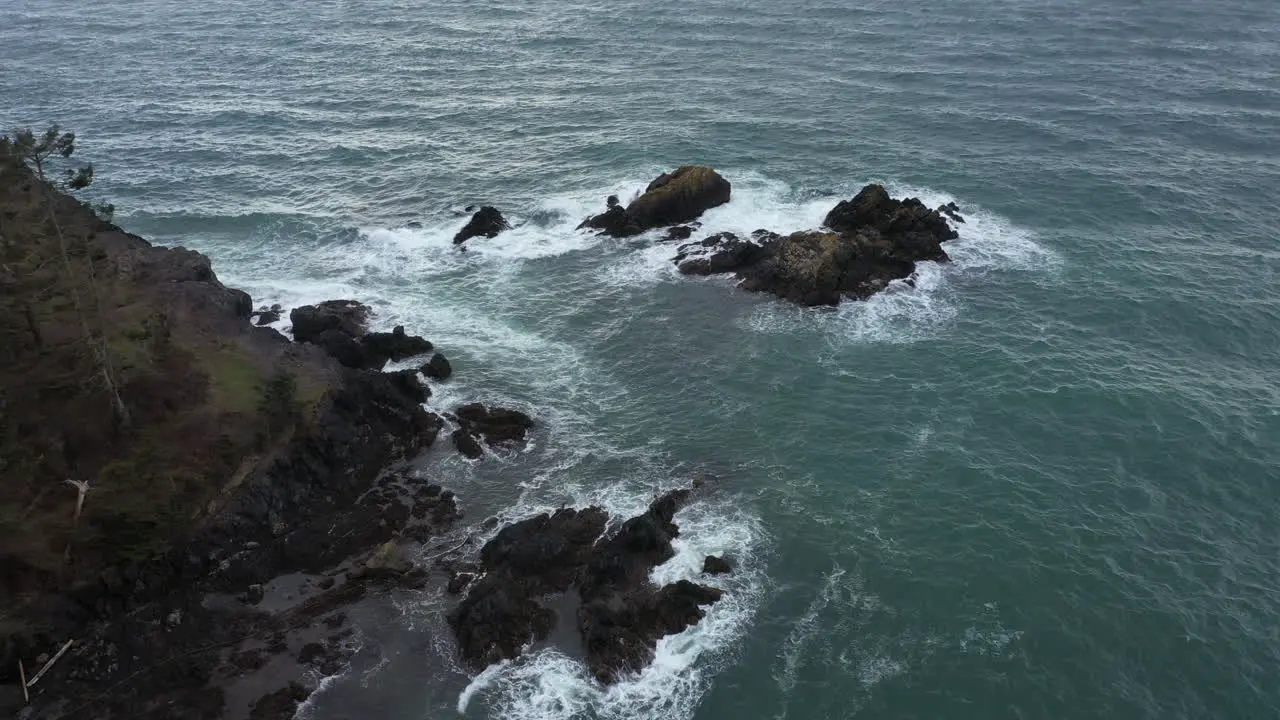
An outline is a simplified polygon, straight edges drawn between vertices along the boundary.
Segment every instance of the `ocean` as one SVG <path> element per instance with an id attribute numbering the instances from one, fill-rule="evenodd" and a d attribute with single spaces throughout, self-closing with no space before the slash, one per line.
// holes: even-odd
<path id="1" fill-rule="evenodd" d="M 572 654 L 550 646 L 476 676 L 459 665 L 443 615 L 451 600 L 438 587 L 399 595 L 361 621 L 360 653 L 299 712 L 307 720 L 350 718 L 698 718 L 1266 719 L 1280 717 L 1280 38 L 1280 4 L 1270 0 L 1199 2 L 1068 0 L 883 1 L 308 0 L 7 1 L 0 10 L 0 112 L 6 125 L 58 122 L 80 134 L 80 155 L 97 167 L 94 195 L 115 202 L 119 224 L 152 240 L 206 252 L 223 282 L 285 307 L 344 296 L 371 304 L 377 328 L 401 324 L 431 339 L 455 363 L 456 378 L 435 387 L 433 408 L 479 399 L 529 410 L 540 424 L 530 448 L 472 464 L 441 445 L 422 459 L 422 474 L 457 490 L 467 521 L 441 548 L 485 527 L 485 518 L 519 519 L 550 507 L 599 504 L 624 515 L 701 472 L 718 476 L 714 489 L 681 513 L 677 557 L 654 572 L 659 580 L 698 577 L 703 555 L 726 552 L 738 569 L 715 582 L 728 592 L 699 625 L 661 642 L 655 665 L 611 688 L 595 684 Z M 609 194 L 632 196 L 657 174 L 684 163 L 711 164 L 733 183 L 733 201 L 706 214 L 702 231 L 806 230 L 869 181 L 931 204 L 954 200 L 967 217 L 946 265 L 923 263 L 914 282 L 835 309 L 805 309 L 735 289 L 730 279 L 680 277 L 655 234 L 617 241 L 574 230 Z M 498 206 L 518 227 L 459 253 L 450 240 L 473 203 Z"/>

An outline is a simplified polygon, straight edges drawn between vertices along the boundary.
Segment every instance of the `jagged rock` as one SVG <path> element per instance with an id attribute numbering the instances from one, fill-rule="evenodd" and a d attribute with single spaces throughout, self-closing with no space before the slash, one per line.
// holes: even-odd
<path id="1" fill-rule="evenodd" d="M 722 597 L 721 590 L 681 580 L 660 589 L 621 594 L 585 602 L 579 610 L 579 626 L 589 669 L 599 682 L 611 683 L 628 673 L 640 671 L 653 660 L 655 642 L 665 635 L 677 633 L 700 621 L 705 615 L 702 606 L 714 603 Z"/>
<path id="2" fill-rule="evenodd" d="M 251 314 L 255 324 L 259 326 L 267 325 L 279 321 L 282 315 L 282 308 L 278 303 L 268 308 L 264 306 L 259 308 L 259 310 Z"/>
<path id="3" fill-rule="evenodd" d="M 691 275 L 706 275 L 730 272 L 757 262 L 768 254 L 767 247 L 757 243 L 740 239 L 733 233 L 724 232 L 709 237 L 698 243 L 682 246 L 678 250 L 678 254 L 673 260 L 682 274 Z"/>
<path id="4" fill-rule="evenodd" d="M 482 438 L 490 445 L 522 442 L 534 424 L 530 416 L 518 411 L 495 407 L 491 408 L 480 403 L 473 403 L 456 408 L 455 414 L 462 429 L 469 436 Z"/>
<path id="5" fill-rule="evenodd" d="M 601 682 L 613 682 L 628 670 L 639 669 L 651 661 L 657 639 L 682 630 L 703 617 L 702 606 L 720 599 L 720 590 L 683 581 L 658 589 L 648 579 L 653 568 L 675 554 L 670 541 L 679 534 L 672 518 L 688 497 L 688 490 L 664 494 L 643 514 L 624 523 L 614 535 L 602 538 L 609 517 L 601 508 L 565 509 L 520 521 L 502 529 L 481 551 L 483 574 L 449 618 L 465 661 L 478 669 L 500 660 L 514 658 L 528 643 L 546 638 L 553 628 L 554 616 L 541 602 L 542 597 L 575 589 L 582 603 L 574 620 L 583 639 L 588 667 Z"/>
<path id="6" fill-rule="evenodd" d="M 610 204 L 605 213 L 589 218 L 579 227 L 599 230 L 614 237 L 628 237 L 655 228 L 685 223 L 694 220 L 707 210 L 729 202 L 731 194 L 731 184 L 711 168 L 703 166 L 683 166 L 670 173 L 663 174 L 650 183 L 645 192 L 623 209 L 620 205 Z"/>
<path id="7" fill-rule="evenodd" d="M 917 261 L 948 261 L 940 243 L 958 237 L 943 215 L 913 198 L 898 200 L 891 198 L 881 185 L 868 185 L 850 200 L 840 202 L 823 220 L 829 231 L 804 231 L 783 237 L 763 229 L 754 232 L 749 242 L 728 233 L 715 234 L 702 242 L 681 246 L 674 260 L 683 274 L 705 275 L 732 272 L 739 277 L 743 289 L 767 293 L 804 305 L 836 305 L 845 297 L 864 299 L 888 286 L 891 281 L 911 277 Z M 957 209 L 945 206 L 948 214 Z"/>
<path id="8" fill-rule="evenodd" d="M 526 644 L 533 640 L 545 638 L 554 627 L 555 615 L 533 597 L 519 584 L 494 575 L 487 575 L 472 586 L 466 597 L 447 619 L 454 631 L 462 657 L 473 667 L 480 669 L 505 659 L 515 658 Z"/>
<path id="9" fill-rule="evenodd" d="M 482 236 L 488 238 L 492 238 L 511 227 L 504 217 L 496 208 L 489 206 L 483 206 L 477 211 L 463 228 L 455 236 L 452 242 L 456 245 L 463 243 L 469 239 Z"/>
<path id="10" fill-rule="evenodd" d="M 958 237 L 958 233 L 949 227 L 945 218 L 937 210 L 931 210 L 916 198 L 910 198 L 900 201 L 891 198 L 883 186 L 873 184 L 865 187 L 852 199 L 838 203 L 824 219 L 824 226 L 846 236 L 873 229 L 886 238 L 895 251 L 918 260 L 934 260 L 947 258 L 939 243 Z"/>
<path id="11" fill-rule="evenodd" d="M 253 304 L 251 296 L 247 292 L 233 288 L 227 288 L 227 292 L 233 296 L 236 316 L 240 318 L 247 319 L 251 317 L 253 310 Z"/>
<path id="12" fill-rule="evenodd" d="M 669 228 L 663 239 L 665 241 L 679 241 L 688 239 L 693 233 L 694 228 L 687 225 L 678 225 L 673 227 Z"/>
<path id="13" fill-rule="evenodd" d="M 433 413 L 425 412 L 421 415 L 415 416 L 415 427 L 422 442 L 423 446 L 428 446 L 433 445 L 444 425 L 444 420 L 440 416 Z M 430 389 L 424 386 L 423 390 L 426 397 L 430 397 Z"/>
<path id="14" fill-rule="evenodd" d="M 426 377 L 437 380 L 444 380 L 449 378 L 452 374 L 452 369 L 451 364 L 446 357 L 439 353 L 435 353 L 426 364 L 422 366 L 421 371 Z"/>
<path id="15" fill-rule="evenodd" d="M 433 344 L 419 336 L 407 335 L 403 326 L 396 326 L 391 333 L 376 332 L 366 333 L 362 338 L 362 342 L 371 358 L 385 358 L 384 360 L 398 361 L 411 357 L 428 353 L 433 349 Z M 375 363 L 379 366 L 383 363 Z"/>
<path id="16" fill-rule="evenodd" d="M 725 558 L 718 556 L 707 556 L 704 560 L 704 564 L 702 570 L 703 574 L 714 575 L 726 574 L 732 572 L 732 565 Z"/>
<path id="17" fill-rule="evenodd" d="M 841 294 L 844 271 L 856 256 L 852 244 L 842 242 L 841 237 L 835 233 L 803 232 L 793 234 L 774 244 L 772 253 L 739 271 L 744 289 L 767 292 L 806 306 L 838 304 Z"/>
<path id="18" fill-rule="evenodd" d="M 359 337 L 364 334 L 366 323 L 372 311 L 366 306 L 353 300 L 331 300 L 314 305 L 295 308 L 290 314 L 294 339 L 298 342 L 308 342 L 327 330 L 337 330 L 351 337 Z"/>
<path id="19" fill-rule="evenodd" d="M 638 224 L 632 217 L 627 214 L 625 208 L 615 204 L 608 207 L 606 212 L 586 219 L 577 228 L 597 230 L 614 237 L 628 237 L 642 233 L 645 229 Z M 610 200 L 616 200 L 616 196 L 610 196 Z"/>
<path id="20" fill-rule="evenodd" d="M 951 220 L 961 224 L 966 223 L 960 213 L 960 209 L 955 202 L 947 202 L 937 208 L 936 212 L 944 215 Z"/>
<path id="21" fill-rule="evenodd" d="M 464 429 L 458 429 L 453 432 L 452 439 L 456 449 L 467 458 L 472 459 L 478 459 L 484 455 L 484 449 L 477 436 Z"/>
<path id="22" fill-rule="evenodd" d="M 590 507 L 585 509 L 561 509 L 552 514 L 544 514 L 515 523 L 504 528 L 481 549 L 481 565 L 485 572 L 501 571 L 522 582 L 535 585 L 540 593 L 563 592 L 578 578 L 578 572 L 588 562 L 593 546 L 604 531 L 609 517 L 601 508 Z"/>
<path id="23" fill-rule="evenodd" d="M 339 329 L 333 328 L 324 331 L 308 340 L 318 346 L 344 366 L 355 369 L 363 369 L 371 366 L 370 358 L 361 342 L 357 339 Z"/>
<path id="24" fill-rule="evenodd" d="M 401 393 L 419 403 L 425 403 L 430 396 L 430 390 L 423 384 L 418 375 L 418 371 L 410 369 L 384 373 Z"/>

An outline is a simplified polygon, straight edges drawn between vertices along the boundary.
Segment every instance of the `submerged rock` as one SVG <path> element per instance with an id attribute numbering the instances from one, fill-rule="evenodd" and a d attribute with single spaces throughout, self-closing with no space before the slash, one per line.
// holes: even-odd
<path id="1" fill-rule="evenodd" d="M 606 212 L 588 219 L 578 227 L 595 229 L 615 237 L 629 237 L 651 229 L 693 221 L 707 210 L 729 202 L 731 194 L 731 184 L 711 168 L 703 166 L 683 166 L 670 173 L 666 173 L 653 180 L 647 187 L 645 192 L 624 208 L 611 201 Z"/>
<path id="2" fill-rule="evenodd" d="M 688 491 L 674 491 L 656 500 L 644 514 L 626 521 L 612 536 L 602 537 L 609 518 L 601 508 L 565 509 L 520 521 L 503 529 L 480 551 L 483 574 L 449 618 L 464 659 L 476 669 L 516 656 L 527 644 L 547 638 L 557 618 L 541 601 L 547 596 L 574 590 L 582 602 L 573 621 L 582 638 L 587 664 L 598 681 L 613 682 L 626 673 L 641 669 L 651 661 L 657 640 L 697 622 L 705 615 L 702 607 L 722 597 L 717 589 L 682 580 L 661 588 L 648 580 L 652 569 L 675 554 L 670 541 L 679 534 L 671 519 L 688 497 Z"/>
<path id="3" fill-rule="evenodd" d="M 958 236 L 940 211 L 927 208 L 918 199 L 895 200 L 879 185 L 868 185 L 850 200 L 840 202 L 823 220 L 828 231 L 803 231 L 783 237 L 765 230 L 756 231 L 748 242 L 726 232 L 697 243 L 681 246 L 674 260 L 683 274 L 707 275 L 733 272 L 739 277 L 743 289 L 768 293 L 805 306 L 836 305 L 845 297 L 864 299 L 888 286 L 891 281 L 911 277 L 919 260 L 944 262 L 949 259 L 941 244 Z M 958 219 L 958 209 L 951 205 L 942 210 Z"/>
<path id="4" fill-rule="evenodd" d="M 481 237 L 492 238 L 511 227 L 499 210 L 491 206 L 483 206 L 476 211 L 468 222 L 453 238 L 453 245 L 461 244 L 474 237 Z"/>

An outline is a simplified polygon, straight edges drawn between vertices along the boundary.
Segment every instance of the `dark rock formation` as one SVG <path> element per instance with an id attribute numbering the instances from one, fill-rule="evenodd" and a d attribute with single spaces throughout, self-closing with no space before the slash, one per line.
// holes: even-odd
<path id="1" fill-rule="evenodd" d="M 260 309 L 250 315 L 256 325 L 260 326 L 270 324 L 279 321 L 282 315 L 282 308 L 278 303 L 268 308 L 265 306 L 258 308 Z"/>
<path id="2" fill-rule="evenodd" d="M 845 269 L 852 263 L 856 251 L 852 244 L 844 242 L 836 233 L 802 232 L 785 237 L 771 246 L 772 252 L 760 260 L 740 270 L 741 286 L 748 290 L 768 292 L 801 305 L 836 305 L 840 300 Z"/>
<path id="3" fill-rule="evenodd" d="M 703 574 L 714 575 L 726 574 L 732 572 L 732 566 L 729 561 L 722 557 L 718 556 L 708 556 L 704 559 Z"/>
<path id="4" fill-rule="evenodd" d="M 754 264 L 768 255 L 767 246 L 740 239 L 733 233 L 724 232 L 709 237 L 698 243 L 681 246 L 675 259 L 681 273 L 689 275 L 707 275 L 725 273 Z"/>
<path id="5" fill-rule="evenodd" d="M 360 340 L 336 328 L 330 328 L 313 337 L 308 341 L 321 348 L 328 354 L 346 367 L 356 369 L 370 368 L 373 364 Z"/>
<path id="6" fill-rule="evenodd" d="M 474 213 L 468 222 L 455 236 L 452 242 L 456 245 L 461 244 L 474 237 L 481 237 L 492 238 L 511 227 L 504 217 L 496 208 L 489 206 L 484 206 Z"/>
<path id="7" fill-rule="evenodd" d="M 402 394 L 420 404 L 425 403 L 430 396 L 430 390 L 420 379 L 417 370 L 406 369 L 397 371 L 384 373 L 386 376 L 397 389 Z"/>
<path id="8" fill-rule="evenodd" d="M 430 352 L 433 348 L 430 342 L 421 337 L 406 334 L 403 326 L 396 326 L 392 332 L 366 332 L 366 324 L 372 311 L 366 306 L 352 300 L 336 300 L 297 308 L 290 313 L 295 341 L 316 344 L 346 367 L 357 369 L 380 369 L 389 361 L 397 361 Z"/>
<path id="9" fill-rule="evenodd" d="M 372 312 L 367 306 L 352 300 L 332 300 L 309 306 L 302 306 L 291 311 L 290 316 L 295 342 L 309 342 L 327 330 L 337 330 L 352 337 L 359 337 L 365 333 L 365 325 Z"/>
<path id="10" fill-rule="evenodd" d="M 547 638 L 558 618 L 540 602 L 544 596 L 576 590 L 582 603 L 574 620 L 582 638 L 589 668 L 601 682 L 611 682 L 650 663 L 657 640 L 699 621 L 704 613 L 701 607 L 720 599 L 719 590 L 683 581 L 659 589 L 648 580 L 652 568 L 675 555 L 670 541 L 679 534 L 672 517 L 687 499 L 688 491 L 673 491 L 654 502 L 646 513 L 625 522 L 613 536 L 601 537 L 609 518 L 601 508 L 564 509 L 509 525 L 484 546 L 480 555 L 484 574 L 449 618 L 464 659 L 476 669 L 517 655 L 527 643 Z"/>
<path id="11" fill-rule="evenodd" d="M 470 459 L 478 459 L 484 455 L 484 448 L 477 436 L 464 429 L 458 429 L 453 432 L 452 439 L 455 447 L 461 454 Z"/>
<path id="12" fill-rule="evenodd" d="M 407 335 L 403 326 L 396 326 L 391 333 L 374 332 L 366 333 L 361 339 L 362 343 L 372 358 L 384 360 L 376 364 L 380 367 L 387 360 L 398 361 L 411 357 L 428 353 L 433 349 L 433 344 L 419 336 Z"/>
<path id="13" fill-rule="evenodd" d="M 663 239 L 668 242 L 686 240 L 693 235 L 694 227 L 687 225 L 679 225 L 669 228 Z"/>
<path id="14" fill-rule="evenodd" d="M 437 380 L 444 380 L 450 378 L 453 372 L 451 364 L 443 354 L 435 353 L 426 364 L 422 366 L 421 371 L 426 377 Z"/>
<path id="15" fill-rule="evenodd" d="M 526 414 L 513 410 L 486 406 L 480 403 L 472 403 L 458 408 L 455 412 L 460 428 L 454 434 L 453 439 L 458 450 L 468 457 L 474 459 L 483 455 L 483 446 L 478 442 L 482 438 L 488 445 L 511 444 L 523 442 L 529 429 L 533 427 L 533 420 Z"/>
<path id="16" fill-rule="evenodd" d="M 948 202 L 938 207 L 937 212 L 944 215 L 951 220 L 964 225 L 965 221 L 960 214 L 960 210 L 955 202 Z"/>
<path id="17" fill-rule="evenodd" d="M 958 236 L 940 212 L 926 207 L 918 199 L 894 200 L 880 185 L 868 185 L 853 198 L 838 204 L 827 216 L 824 223 L 831 231 L 805 231 L 784 237 L 765 231 L 757 231 L 749 242 L 727 233 L 712 236 L 703 242 L 681 246 L 674 261 L 682 273 L 700 275 L 736 272 L 744 289 L 767 293 L 804 305 L 836 305 L 844 296 L 862 300 L 885 288 L 893 280 L 911 277 L 917 261 L 948 261 L 941 243 Z M 958 218 L 957 208 L 948 205 L 946 212 Z"/>
<path id="18" fill-rule="evenodd" d="M 594 229 L 615 237 L 630 237 L 654 228 L 680 224 L 694 220 L 707 210 L 729 202 L 731 193 L 731 184 L 711 168 L 702 166 L 683 166 L 670 173 L 663 174 L 650 183 L 645 192 L 623 209 L 620 205 L 610 204 L 605 213 L 587 219 L 578 227 Z"/>
<path id="19" fill-rule="evenodd" d="M 585 563 L 595 541 L 604 530 L 608 515 L 597 507 L 583 510 L 563 509 L 551 515 L 541 515 L 506 527 L 481 550 L 483 574 L 448 619 L 455 631 L 462 656 L 477 668 L 517 656 L 524 645 L 532 640 L 545 638 L 554 627 L 556 616 L 538 601 L 542 595 L 567 591 Z"/>
<path id="20" fill-rule="evenodd" d="M 641 227 L 632 217 L 627 214 L 625 208 L 615 204 L 609 206 L 606 212 L 586 219 L 579 225 L 577 229 L 593 229 L 614 237 L 628 237 L 642 233 L 646 228 Z M 616 200 L 615 196 L 610 196 L 610 200 Z"/>

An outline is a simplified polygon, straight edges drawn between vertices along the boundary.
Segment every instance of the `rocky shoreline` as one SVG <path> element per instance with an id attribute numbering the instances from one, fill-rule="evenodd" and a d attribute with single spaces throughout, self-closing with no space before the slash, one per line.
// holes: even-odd
<path id="1" fill-rule="evenodd" d="M 672 492 L 655 501 L 649 511 L 606 534 L 607 515 L 597 507 L 526 519 L 502 529 L 473 562 L 452 557 L 427 567 L 415 560 L 421 547 L 454 528 L 461 515 L 453 493 L 414 474 L 408 466 L 450 426 L 452 446 L 470 460 L 525 443 L 537 420 L 517 411 L 474 402 L 439 415 L 425 409 L 432 383 L 446 381 L 455 369 L 430 341 L 397 327 L 390 332 L 370 331 L 371 309 L 353 300 L 335 300 L 289 310 L 293 339 L 262 325 L 285 316 L 283 307 L 254 309 L 250 296 L 219 283 L 208 259 L 190 250 L 157 247 L 93 216 L 87 207 L 61 194 L 55 196 L 64 226 L 84 226 L 83 242 L 97 274 L 165 320 L 165 356 L 155 349 L 155 336 L 138 337 L 155 356 L 134 371 L 153 383 L 188 382 L 188 367 L 206 368 L 201 383 L 211 389 L 192 409 L 132 417 L 133 426 L 116 428 L 115 455 L 132 452 L 142 423 L 173 423 L 198 410 L 205 423 L 262 426 L 254 436 L 224 451 L 234 456 L 208 473 L 199 495 L 184 507 L 191 519 L 171 529 L 154 525 L 153 550 L 121 560 L 105 551 L 62 578 L 39 576 L 33 560 L 6 578 L 2 600 L 8 625 L 0 645 L 0 709 L 22 718 L 291 718 L 323 677 L 342 671 L 353 649 L 349 610 L 364 601 L 437 583 L 461 598 L 449 617 L 465 662 L 478 669 L 494 659 L 510 659 L 561 621 L 581 634 L 589 666 L 598 679 L 607 683 L 647 664 L 657 639 L 696 622 L 720 591 L 688 582 L 657 588 L 647 581 L 649 569 L 671 557 L 675 514 L 691 491 Z M 245 389 L 269 395 L 280 377 L 288 376 L 289 413 L 278 419 L 267 406 L 213 412 L 231 370 L 258 378 Z M 540 598 L 547 592 L 576 595 L 577 617 L 558 620 Z M 93 480 L 93 493 L 125 491 L 109 485 L 110 454 Z M 30 361 L 52 354 L 34 327 Z M 203 362 L 205 353 L 221 359 L 232 352 L 237 362 L 230 369 Z M 30 678 L 49 665 L 24 701 L 20 675 Z M 404 370 L 382 371 L 388 361 L 422 363 Z M 181 352 L 187 365 L 170 367 L 166 358 Z M 88 518 L 96 518 L 98 494 L 90 494 Z M 136 402 L 135 382 L 125 382 L 127 402 Z M 21 193 L 31 193 L 32 178 L 20 174 Z M 107 534 L 96 542 L 108 551 L 115 540 Z M 147 487 L 139 487 L 135 500 L 149 503 Z"/>
<path id="2" fill-rule="evenodd" d="M 371 308 L 350 299 L 333 300 L 289 310 L 292 339 L 265 325 L 286 315 L 279 306 L 254 310 L 250 296 L 220 284 L 207 258 L 190 250 L 159 248 L 96 218 L 89 207 L 56 193 L 54 211 L 67 227 L 82 227 L 87 278 L 110 287 L 145 325 L 102 326 L 130 358 L 124 385 L 134 425 L 117 424 L 103 435 L 62 441 L 67 473 L 94 478 L 88 521 L 101 531 L 74 572 L 48 573 L 48 554 L 18 555 L 15 535 L 2 550 L 20 561 L 3 581 L 6 632 L 0 644 L 0 708 L 24 718 L 288 718 L 316 688 L 315 679 L 341 671 L 352 650 L 348 609 L 367 599 L 438 583 L 459 600 L 447 616 L 464 662 L 475 669 L 513 658 L 559 629 L 577 634 L 588 670 L 601 683 L 612 683 L 650 663 L 657 640 L 697 623 L 722 591 L 687 580 L 660 587 L 649 581 L 651 570 L 674 556 L 675 515 L 701 485 L 666 493 L 637 518 L 611 519 L 601 508 L 563 509 L 502 527 L 473 560 L 450 558 L 428 568 L 413 561 L 418 548 L 454 527 L 461 515 L 453 493 L 410 472 L 408 464 L 448 430 L 453 449 L 475 462 L 501 447 L 520 447 L 536 427 L 535 417 L 477 402 L 438 415 L 425 409 L 433 382 L 446 382 L 455 369 L 430 341 L 397 326 L 389 332 L 370 331 Z M 805 305 L 833 305 L 845 298 L 863 299 L 914 273 L 915 262 L 948 260 L 941 243 L 958 236 L 948 222 L 964 222 L 953 205 L 931 210 L 915 199 L 897 200 L 874 184 L 830 211 L 822 229 L 781 235 L 762 229 L 747 239 L 720 231 L 678 246 L 673 261 L 687 275 L 735 274 L 741 287 Z M 688 241 L 703 230 L 697 218 L 730 200 L 731 184 L 709 167 L 686 166 L 659 177 L 627 206 L 610 197 L 605 212 L 584 221 L 580 229 L 623 238 L 665 228 L 662 243 Z M 177 523 L 164 524 L 132 505 L 153 502 L 154 485 L 127 485 L 131 472 L 175 484 L 191 470 L 168 468 L 142 440 L 147 423 L 191 446 L 197 459 L 216 451 L 223 460 L 199 469 L 186 494 L 171 499 Z M 27 303 L 29 342 L 6 367 L 5 399 L 19 392 L 22 376 L 60 352 L 45 340 L 63 316 Z M 494 207 L 484 206 L 458 234 L 455 244 L 494 237 L 511 226 Z M 4 200 L 17 208 L 30 199 L 34 179 L 7 170 Z M 31 533 L 57 532 L 65 501 L 49 501 L 41 489 L 29 507 L 49 506 L 48 521 L 28 527 Z M 34 672 L 63 650 L 23 701 L 18 670 Z M 725 558 L 707 557 L 704 575 L 733 572 Z M 189 399 L 173 395 L 192 382 L 204 391 Z M 118 547 L 127 529 L 146 541 Z M 154 411 L 142 403 L 147 387 L 160 403 Z M 78 536 L 73 525 L 65 554 L 70 557 Z M 384 373 L 387 362 L 418 364 Z M 45 435 L 69 432 L 51 423 Z M 192 436 L 182 422 L 206 431 Z"/>

